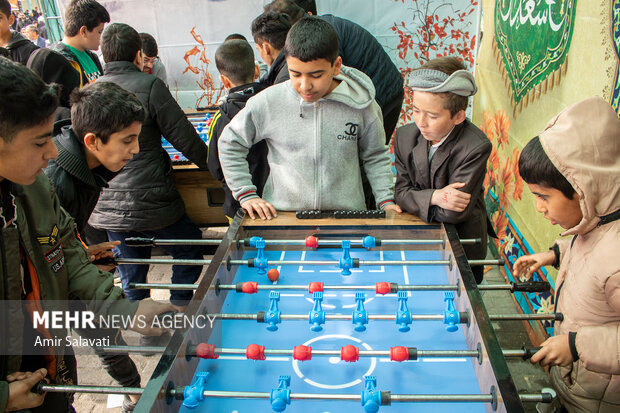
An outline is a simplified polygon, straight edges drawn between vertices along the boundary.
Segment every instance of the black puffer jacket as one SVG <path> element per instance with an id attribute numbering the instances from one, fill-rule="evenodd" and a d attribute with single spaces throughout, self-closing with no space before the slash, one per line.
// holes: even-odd
<path id="1" fill-rule="evenodd" d="M 339 43 L 339 54 L 342 58 L 344 65 L 358 69 L 370 77 L 376 90 L 375 100 L 383 110 L 386 104 L 403 92 L 403 79 L 401 74 L 381 45 L 373 35 L 361 26 L 346 19 L 327 14 L 318 17 L 330 23 L 336 30 Z"/>
<path id="2" fill-rule="evenodd" d="M 58 156 L 55 160 L 51 160 L 44 171 L 52 183 L 63 207 L 75 220 L 79 232 L 84 235 L 87 222 L 98 201 L 102 188 L 107 187 L 107 182 L 117 174 L 110 171 L 101 165 L 91 170 L 87 164 L 83 146 L 79 143 L 73 131 L 71 126 L 66 126 L 61 129 L 61 133 L 54 137 L 54 142 L 58 150 Z"/>
<path id="3" fill-rule="evenodd" d="M 6 49 L 9 50 L 11 60 L 15 62 L 20 63 L 25 66 L 32 52 L 39 48 L 31 41 L 23 36 L 18 32 L 12 32 L 12 37 L 7 46 Z"/>
<path id="4" fill-rule="evenodd" d="M 284 51 L 282 49 L 270 67 L 268 73 L 259 80 L 260 83 L 266 86 L 270 86 L 281 83 L 287 81 L 290 77 L 285 57 Z"/>
<path id="5" fill-rule="evenodd" d="M 88 223 L 95 228 L 121 232 L 161 229 L 178 221 L 185 212 L 184 204 L 174 184 L 172 173 L 172 166 L 169 156 L 163 148 L 161 143 L 162 135 L 180 152 L 200 168 L 206 170 L 207 147 L 198 134 L 163 82 L 157 77 L 144 73 L 131 62 L 122 61 L 107 63 L 104 68 L 104 76 L 98 78 L 96 82 L 110 82 L 115 83 L 127 90 L 134 92 L 148 110 L 148 115 L 139 136 L 140 151 L 125 166 L 103 191 Z"/>
<path id="6" fill-rule="evenodd" d="M 215 115 L 209 129 L 209 149 L 208 164 L 209 170 L 213 176 L 221 182 L 225 193 L 225 198 L 223 209 L 225 215 L 231 218 L 234 217 L 240 206 L 239 202 L 233 197 L 232 193 L 226 184 L 224 176 L 219 159 L 218 142 L 223 130 L 230 122 L 235 115 L 245 107 L 246 103 L 250 98 L 266 88 L 265 85 L 258 83 L 250 83 L 230 89 L 229 94 Z M 269 166 L 267 160 L 267 156 L 268 150 L 266 141 L 261 141 L 250 148 L 247 158 L 253 184 L 257 187 L 257 195 L 262 196 L 263 189 L 269 173 Z"/>

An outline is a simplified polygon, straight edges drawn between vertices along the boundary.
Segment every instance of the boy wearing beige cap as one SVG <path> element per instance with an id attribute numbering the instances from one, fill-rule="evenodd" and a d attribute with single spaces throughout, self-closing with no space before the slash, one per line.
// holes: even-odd
<path id="1" fill-rule="evenodd" d="M 483 196 L 483 183 L 486 170 L 486 164 L 492 148 L 490 141 L 482 131 L 466 119 L 465 111 L 467 107 L 468 97 L 476 93 L 477 89 L 473 76 L 458 59 L 451 57 L 433 59 L 412 73 L 409 83 L 413 90 L 413 112 L 414 122 L 398 129 L 395 136 L 394 154 L 397 173 L 395 188 L 395 201 L 403 210 L 414 214 L 427 222 L 435 221 L 455 224 L 458 233 L 461 238 L 481 238 L 481 244 L 463 246 L 468 259 L 483 259 L 486 255 L 487 216 Z M 477 284 L 483 279 L 483 266 L 472 266 Z"/>

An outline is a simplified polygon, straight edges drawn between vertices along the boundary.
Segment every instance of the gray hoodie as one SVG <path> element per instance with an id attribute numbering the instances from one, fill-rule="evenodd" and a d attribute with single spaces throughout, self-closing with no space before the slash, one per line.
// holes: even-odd
<path id="1" fill-rule="evenodd" d="M 269 149 L 268 161 L 270 166 L 270 173 L 263 192 L 263 198 L 278 210 L 288 211 L 303 210 L 365 210 L 364 194 L 362 187 L 360 165 L 361 160 L 378 205 L 382 207 L 393 201 L 394 177 L 383 128 L 380 108 L 374 100 L 375 90 L 370 78 L 355 69 L 343 66 L 339 75 L 335 77 L 340 83 L 331 93 L 313 103 L 305 102 L 293 89 L 290 80 L 273 86 L 251 98 L 244 109 L 238 113 L 224 130 L 219 142 L 219 156 L 226 181 L 236 199 L 241 202 L 256 197 L 256 188 L 252 184 L 246 157 L 250 147 L 261 140 L 265 140 Z"/>

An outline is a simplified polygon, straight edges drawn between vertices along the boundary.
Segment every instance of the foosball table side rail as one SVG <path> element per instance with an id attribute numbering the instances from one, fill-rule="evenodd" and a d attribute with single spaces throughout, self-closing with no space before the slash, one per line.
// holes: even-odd
<path id="1" fill-rule="evenodd" d="M 472 359 L 481 393 L 491 393 L 497 396 L 496 402 L 486 404 L 487 412 L 500 412 L 519 413 L 524 412 L 524 408 L 506 362 L 481 295 L 454 226 L 450 224 L 444 224 L 445 233 L 451 246 L 443 251 L 444 255 L 443 259 L 453 260 L 455 264 L 448 269 L 450 283 L 455 283 L 459 285 L 459 299 L 455 300 L 457 311 L 468 312 L 468 324 L 462 324 L 468 348 L 473 349 L 479 349 L 480 355 L 478 359 Z M 466 300 L 463 294 L 467 295 Z"/>
<path id="2" fill-rule="evenodd" d="M 200 359 L 196 357 L 187 357 L 188 349 L 188 344 L 205 342 L 214 337 L 216 342 L 221 341 L 221 323 L 214 323 L 204 322 L 204 328 L 191 328 L 187 326 L 182 329 L 176 329 L 167 347 L 153 373 L 136 407 L 135 412 L 167 412 L 180 410 L 183 401 L 169 397 L 168 392 L 176 386 L 183 386 L 190 383 Z M 239 216 L 234 219 L 214 255 L 211 263 L 207 268 L 203 278 L 185 312 L 189 315 L 203 315 L 220 312 L 229 291 L 216 291 L 214 280 L 219 280 L 223 282 L 232 282 L 237 268 L 228 269 L 224 262 L 231 252 L 236 255 L 232 258 L 240 258 L 243 252 L 233 247 L 243 218 Z"/>

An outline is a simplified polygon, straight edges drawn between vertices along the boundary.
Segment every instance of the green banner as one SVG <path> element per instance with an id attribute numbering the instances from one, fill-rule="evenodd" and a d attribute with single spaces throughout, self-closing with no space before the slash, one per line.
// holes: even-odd
<path id="1" fill-rule="evenodd" d="M 547 90 L 547 83 L 551 89 L 554 83 L 559 81 L 571 41 L 577 0 L 495 0 L 495 46 L 499 52 L 511 87 L 511 96 L 515 107 L 529 94 L 533 97 L 535 87 L 541 83 L 542 94 Z"/>

